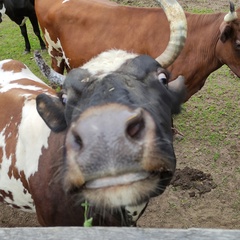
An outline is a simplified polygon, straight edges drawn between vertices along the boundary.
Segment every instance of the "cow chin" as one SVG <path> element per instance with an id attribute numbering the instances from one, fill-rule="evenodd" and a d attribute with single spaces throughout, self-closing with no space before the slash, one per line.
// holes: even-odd
<path id="1" fill-rule="evenodd" d="M 144 171 L 137 173 L 132 173 L 124 174 L 119 176 L 111 177 L 105 177 L 93 180 L 86 182 L 84 186 L 78 189 L 72 188 L 76 191 L 71 192 L 77 195 L 80 199 L 78 200 L 86 199 L 89 203 L 89 204 L 98 208 L 118 208 L 124 206 L 136 206 L 148 201 L 152 197 L 156 196 L 163 192 L 166 187 L 161 180 L 162 180 L 159 176 L 160 173 L 155 173 L 151 174 Z"/>

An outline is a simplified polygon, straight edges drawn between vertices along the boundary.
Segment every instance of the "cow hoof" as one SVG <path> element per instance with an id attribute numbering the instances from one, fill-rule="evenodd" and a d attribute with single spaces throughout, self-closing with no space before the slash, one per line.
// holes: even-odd
<path id="1" fill-rule="evenodd" d="M 25 50 L 23 54 L 23 55 L 31 53 L 30 52 L 30 50 Z"/>

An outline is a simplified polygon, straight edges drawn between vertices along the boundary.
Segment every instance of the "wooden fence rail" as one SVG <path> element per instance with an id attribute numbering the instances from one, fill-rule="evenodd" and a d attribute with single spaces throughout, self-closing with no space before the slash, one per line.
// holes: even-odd
<path id="1" fill-rule="evenodd" d="M 206 229 L 193 228 L 187 229 L 172 229 L 140 228 L 121 228 L 111 227 L 107 228 L 101 227 L 88 228 L 78 227 L 51 227 L 49 228 L 0 228 L 0 239 L 3 240 L 71 240 L 134 240 L 194 240 L 236 240 L 240 239 L 240 230 Z"/>

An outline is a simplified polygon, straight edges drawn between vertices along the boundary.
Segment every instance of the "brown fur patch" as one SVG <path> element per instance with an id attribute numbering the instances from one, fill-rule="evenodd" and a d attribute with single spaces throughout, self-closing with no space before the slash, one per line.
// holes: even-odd
<path id="1" fill-rule="evenodd" d="M 5 71 L 13 71 L 15 73 L 20 72 L 23 70 L 21 69 L 26 69 L 26 66 L 22 63 L 20 61 L 14 60 L 12 60 L 3 64 L 2 69 Z"/>
<path id="2" fill-rule="evenodd" d="M 3 199 L 8 198 L 13 201 L 14 200 L 12 192 L 8 191 L 8 192 L 3 191 L 5 190 L 0 190 L 0 196 L 2 196 L 0 199 L 0 201 L 5 200 Z"/>

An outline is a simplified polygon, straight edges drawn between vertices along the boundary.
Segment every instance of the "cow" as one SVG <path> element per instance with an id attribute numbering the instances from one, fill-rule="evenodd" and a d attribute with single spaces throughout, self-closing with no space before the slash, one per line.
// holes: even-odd
<path id="1" fill-rule="evenodd" d="M 173 146 L 173 139 L 171 131 L 171 115 L 179 113 L 181 103 L 184 99 L 185 91 L 184 78 L 180 76 L 174 81 L 168 84 L 169 72 L 161 67 L 157 61 L 146 55 L 138 55 L 119 50 L 114 50 L 100 55 L 88 63 L 89 69 L 79 68 L 71 70 L 67 75 L 61 92 L 57 93 L 33 74 L 23 63 L 15 60 L 4 60 L 0 62 L 0 201 L 21 210 L 37 213 L 39 223 L 43 226 L 68 226 L 83 225 L 85 215 L 85 208 L 81 205 L 87 201 L 88 207 L 88 218 L 93 217 L 92 226 L 134 226 L 145 208 L 150 198 L 162 194 L 170 181 L 175 170 L 176 162 Z M 115 66 L 116 71 L 101 73 L 100 68 L 95 63 L 107 61 Z M 120 56 L 120 61 L 115 61 Z"/>
<path id="2" fill-rule="evenodd" d="M 46 41 L 49 53 L 52 59 L 52 68 L 62 75 L 65 64 L 69 69 L 81 66 L 91 58 L 101 52 L 112 48 L 121 49 L 134 52 L 140 54 L 147 54 L 155 58 L 163 52 L 169 40 L 169 28 L 167 20 L 163 11 L 161 8 L 146 8 L 122 6 L 110 1 L 104 0 L 70 0 L 66 1 L 60 0 L 51 1 L 45 0 L 36 0 L 35 3 L 37 16 Z M 188 35 L 185 46 L 178 58 L 167 68 L 171 73 L 171 80 L 176 78 L 177 75 L 182 75 L 186 78 L 187 94 L 185 101 L 202 88 L 208 76 L 213 72 L 225 64 L 239 77 L 240 75 L 240 67 L 239 47 L 240 37 L 239 33 L 240 29 L 240 18 L 239 20 L 240 9 L 234 11 L 234 6 L 231 2 L 230 7 L 230 14 L 223 13 L 205 14 L 193 14 L 186 12 L 187 23 L 188 27 Z"/>
<path id="3" fill-rule="evenodd" d="M 41 49 L 44 50 L 46 49 L 46 45 L 41 36 L 37 18 L 34 7 L 34 0 L 0 0 L 0 24 L 2 21 L 2 16 L 5 14 L 20 27 L 21 33 L 25 41 L 25 53 L 29 53 L 31 51 L 31 47 L 30 42 L 28 36 L 26 24 L 26 19 L 27 21 L 28 17 L 31 23 L 35 34 L 38 38 L 40 43 Z"/>
<path id="4" fill-rule="evenodd" d="M 176 49 L 172 49 L 168 59 L 160 56 L 155 59 L 147 55 L 140 55 L 120 50 L 112 50 L 102 53 L 91 60 L 81 68 L 72 69 L 65 77 L 61 91 L 57 93 L 50 87 L 39 79 L 22 63 L 14 60 L 4 60 L 0 62 L 0 201 L 4 202 L 11 206 L 22 210 L 36 212 L 39 223 L 43 226 L 81 226 L 86 223 L 95 226 L 135 226 L 138 219 L 144 211 L 150 198 L 162 194 L 170 182 L 176 168 L 176 158 L 173 146 L 173 137 L 171 129 L 171 115 L 179 113 L 181 105 L 185 97 L 185 88 L 184 79 L 181 75 L 174 81 L 168 83 L 170 74 L 166 69 L 162 68 L 159 59 L 167 62 L 174 61 L 181 49 L 185 40 L 185 31 L 177 31 L 180 35 L 173 39 L 182 39 L 180 43 L 174 45 Z M 180 25 L 177 30 L 187 28 Z"/>

